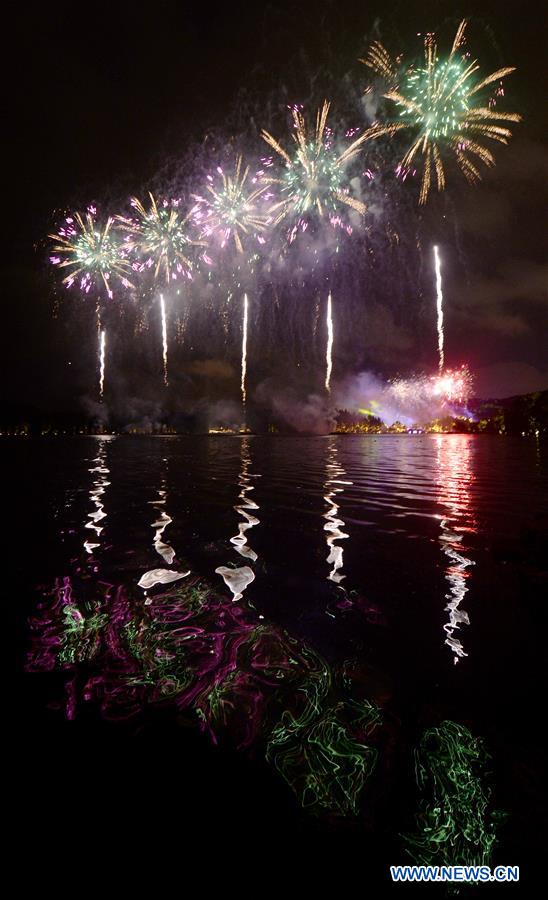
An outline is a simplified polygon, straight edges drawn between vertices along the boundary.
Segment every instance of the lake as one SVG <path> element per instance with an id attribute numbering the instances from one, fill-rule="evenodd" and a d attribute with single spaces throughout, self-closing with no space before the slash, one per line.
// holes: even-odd
<path id="1" fill-rule="evenodd" d="M 384 884 L 388 864 L 406 861 L 402 835 L 414 831 L 419 801 L 416 751 L 425 733 L 448 721 L 457 724 L 462 762 L 467 735 L 483 739 L 490 760 L 482 771 L 490 806 L 506 813 L 493 854 L 496 863 L 527 867 L 534 855 L 543 809 L 538 786 L 541 751 L 540 687 L 544 673 L 541 610 L 546 600 L 548 447 L 533 438 L 458 435 L 206 436 L 120 436 L 4 440 L 4 471 L 8 477 L 4 543 L 21 694 L 19 731 L 30 782 L 25 794 L 27 807 L 63 823 L 63 809 L 76 807 L 69 819 L 85 830 L 89 805 L 101 811 L 104 830 L 151 828 L 182 809 L 187 827 L 218 829 L 217 841 L 234 829 L 244 843 L 272 834 L 320 846 L 369 847 L 375 877 Z M 144 574 L 160 568 L 184 577 L 170 583 L 139 586 Z"/>

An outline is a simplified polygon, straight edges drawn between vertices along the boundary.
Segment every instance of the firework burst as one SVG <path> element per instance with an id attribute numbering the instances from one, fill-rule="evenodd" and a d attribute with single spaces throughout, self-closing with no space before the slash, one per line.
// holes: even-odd
<path id="1" fill-rule="evenodd" d="M 95 220 L 96 209 L 91 206 L 83 217 L 79 212 L 67 217 L 56 235 L 48 235 L 54 242 L 50 263 L 62 269 L 66 268 L 69 270 L 62 283 L 69 287 L 78 282 L 81 292 L 87 295 L 94 287 L 99 293 L 104 289 L 109 297 L 113 296 L 111 283 L 114 278 L 118 279 L 124 287 L 133 287 L 127 276 L 131 273 L 131 265 L 127 258 L 127 251 L 121 242 L 117 240 L 113 227 L 114 219 L 110 216 L 102 227 Z"/>
<path id="2" fill-rule="evenodd" d="M 473 377 L 469 369 L 465 364 L 456 369 L 446 369 L 437 375 L 421 375 L 405 379 L 394 379 L 389 382 L 385 398 L 389 402 L 397 402 L 402 408 L 429 407 L 432 403 L 445 404 L 457 403 L 465 406 L 471 395 L 473 387 Z"/>
<path id="3" fill-rule="evenodd" d="M 229 175 L 219 166 L 216 171 L 216 176 L 207 175 L 207 195 L 193 195 L 196 205 L 193 210 L 193 218 L 203 238 L 218 237 L 223 249 L 232 239 L 238 252 L 243 253 L 245 240 L 251 238 L 260 243 L 264 243 L 263 233 L 269 222 L 266 211 L 261 210 L 260 203 L 266 199 L 268 184 L 260 182 L 261 172 L 250 177 L 250 167 L 243 165 L 242 157 L 238 156 L 234 170 Z"/>
<path id="4" fill-rule="evenodd" d="M 334 146 L 332 133 L 327 124 L 330 103 L 325 101 L 317 113 L 314 132 L 309 128 L 301 111 L 297 108 L 292 108 L 294 131 L 292 136 L 296 146 L 292 155 L 267 131 L 262 131 L 262 137 L 283 161 L 286 170 L 281 177 L 265 176 L 265 182 L 276 186 L 278 196 L 271 209 L 274 225 L 287 218 L 293 225 L 290 235 L 291 242 L 299 229 L 304 230 L 313 216 L 326 217 L 333 226 L 344 227 L 345 218 L 342 214 L 350 208 L 361 215 L 366 213 L 366 205 L 352 194 L 346 170 L 347 164 L 357 155 L 368 138 L 376 135 L 369 129 L 353 141 L 340 153 Z"/>
<path id="5" fill-rule="evenodd" d="M 126 247 L 138 255 L 140 261 L 133 264 L 136 269 L 141 272 L 147 269 L 153 270 L 154 278 L 164 277 L 167 284 L 181 276 L 191 277 L 192 263 L 189 255 L 193 246 L 204 246 L 204 242 L 197 242 L 191 238 L 188 226 L 193 210 L 184 217 L 179 213 L 179 200 L 157 202 L 152 193 L 149 193 L 150 205 L 148 210 L 137 197 L 132 198 L 130 202 L 136 214 L 136 218 L 118 216 L 118 227 L 126 233 Z"/>
<path id="6" fill-rule="evenodd" d="M 373 42 L 362 62 L 380 76 L 390 86 L 384 96 L 395 103 L 400 118 L 388 126 L 392 131 L 407 130 L 413 133 L 413 141 L 397 168 L 397 172 L 404 177 L 413 167 L 418 153 L 424 158 L 419 201 L 422 205 L 427 201 L 434 177 L 439 191 L 445 189 L 446 177 L 442 155 L 447 152 L 454 158 L 467 180 L 472 184 L 481 179 L 478 161 L 488 166 L 494 165 L 493 153 L 481 141 L 488 140 L 507 144 L 511 134 L 508 123 L 521 121 L 521 115 L 497 111 L 493 98 L 485 100 L 480 99 L 485 88 L 498 82 L 497 95 L 501 94 L 500 83 L 504 77 L 514 71 L 514 67 L 504 67 L 479 80 L 476 75 L 479 68 L 477 60 L 470 61 L 467 53 L 463 52 L 464 36 L 467 21 L 463 20 L 458 27 L 449 56 L 439 57 L 433 33 L 426 34 L 424 41 L 424 62 L 419 66 L 412 65 L 402 70 L 380 43 Z M 386 133 L 386 126 L 379 125 L 370 130 L 372 138 Z"/>
<path id="7" fill-rule="evenodd" d="M 462 404 L 466 404 L 471 395 L 473 386 L 473 377 L 469 369 L 466 365 L 462 365 L 459 369 L 446 369 L 437 376 L 430 380 L 430 388 L 433 396 L 451 402 Z"/>

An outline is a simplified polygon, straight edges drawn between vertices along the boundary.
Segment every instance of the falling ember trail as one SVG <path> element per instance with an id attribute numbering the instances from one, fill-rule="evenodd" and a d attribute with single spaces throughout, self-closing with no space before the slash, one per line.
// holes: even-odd
<path id="1" fill-rule="evenodd" d="M 246 398 L 247 351 L 247 340 L 248 318 L 248 299 L 246 293 L 244 297 L 243 326 L 242 343 L 241 379 L 242 404 L 245 412 Z"/>
<path id="2" fill-rule="evenodd" d="M 162 333 L 163 359 L 163 373 L 164 385 L 168 386 L 168 356 L 167 333 L 166 312 L 163 294 L 160 294 L 160 305 L 161 311 Z"/>
<path id="3" fill-rule="evenodd" d="M 326 369 L 325 388 L 329 394 L 331 389 L 330 383 L 332 370 L 333 329 L 332 308 L 332 301 L 331 294 L 329 292 L 327 304 L 327 333 L 328 337 L 327 341 L 326 362 Z"/>
<path id="4" fill-rule="evenodd" d="M 100 399 L 103 400 L 104 390 L 105 368 L 105 356 L 106 336 L 106 332 L 103 328 L 99 333 L 99 352 L 100 374 L 99 386 L 100 390 Z"/>
<path id="5" fill-rule="evenodd" d="M 439 352 L 439 371 L 442 372 L 444 367 L 444 333 L 443 310 L 443 298 L 441 272 L 441 262 L 438 245 L 434 245 L 435 270 L 436 274 L 437 310 L 438 354 Z"/>

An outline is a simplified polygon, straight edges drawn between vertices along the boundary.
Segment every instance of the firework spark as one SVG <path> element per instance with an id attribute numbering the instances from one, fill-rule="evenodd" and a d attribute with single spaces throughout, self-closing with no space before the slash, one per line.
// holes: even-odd
<path id="1" fill-rule="evenodd" d="M 365 204 L 351 194 L 349 181 L 345 171 L 347 165 L 360 151 L 364 142 L 373 135 L 371 129 L 363 133 L 341 152 L 334 148 L 332 133 L 327 124 L 330 103 L 325 101 L 317 113 L 315 129 L 312 134 L 300 109 L 292 108 L 294 127 L 293 139 L 296 145 L 295 153 L 291 156 L 278 141 L 267 131 L 262 131 L 262 137 L 283 161 L 286 170 L 281 177 L 264 176 L 266 183 L 276 186 L 279 196 L 272 206 L 273 223 L 277 224 L 287 218 L 294 224 L 290 232 L 290 241 L 295 237 L 299 227 L 304 230 L 312 216 L 327 217 L 333 226 L 344 227 L 345 219 L 341 214 L 349 208 L 364 216 L 366 210 Z"/>
<path id="2" fill-rule="evenodd" d="M 376 385 L 377 399 L 364 404 L 359 410 L 362 415 L 373 416 L 382 420 L 385 424 L 402 423 L 409 426 L 415 424 L 424 425 L 438 418 L 464 414 L 469 417 L 466 408 L 473 391 L 473 378 L 467 366 L 463 365 L 459 368 L 445 370 L 442 374 L 429 375 L 421 374 L 405 378 L 396 378 L 383 385 Z"/>
<path id="3" fill-rule="evenodd" d="M 162 336 L 163 362 L 163 372 L 164 384 L 168 386 L 168 352 L 167 333 L 166 310 L 163 294 L 160 294 L 160 306 L 161 314 Z"/>
<path id="4" fill-rule="evenodd" d="M 243 307 L 242 345 L 241 374 L 241 385 L 242 403 L 245 415 L 245 410 L 247 394 L 246 389 L 247 361 L 247 345 L 248 323 L 248 299 L 247 294 L 244 294 Z"/>
<path id="5" fill-rule="evenodd" d="M 481 174 L 477 166 L 478 160 L 488 166 L 494 165 L 493 153 L 480 141 L 485 139 L 507 144 L 512 134 L 506 123 L 521 121 L 521 115 L 496 111 L 494 98 L 481 100 L 477 97 L 488 87 L 513 72 L 515 67 L 504 67 L 479 80 L 475 75 L 479 68 L 477 60 L 470 61 L 462 49 L 467 21 L 463 20 L 458 27 L 449 56 L 440 59 L 433 33 L 428 33 L 424 40 L 424 63 L 420 66 L 411 65 L 401 71 L 379 41 L 372 44 L 362 62 L 380 76 L 390 86 L 384 96 L 395 103 L 400 118 L 389 125 L 393 132 L 406 129 L 413 132 L 415 138 L 398 166 L 397 173 L 405 176 L 414 164 L 417 153 L 422 153 L 423 169 L 419 200 L 422 205 L 427 201 L 434 173 L 439 191 L 445 188 L 446 178 L 442 153 L 449 150 L 469 183 L 480 181 Z M 372 138 L 386 133 L 386 126 L 379 125 Z"/>
<path id="6" fill-rule="evenodd" d="M 203 238 L 218 237 L 223 249 L 232 239 L 239 254 L 244 251 L 243 242 L 252 236 L 258 243 L 264 243 L 263 233 L 269 221 L 266 210 L 261 211 L 260 202 L 265 200 L 269 185 L 259 182 L 261 172 L 249 178 L 250 167 L 243 165 L 242 157 L 238 155 L 233 173 L 226 174 L 220 166 L 216 169 L 217 177 L 208 174 L 207 195 L 193 195 L 196 205 L 193 210 L 193 218 Z"/>
<path id="7" fill-rule="evenodd" d="M 82 293 L 87 294 L 94 288 L 100 294 L 104 288 L 109 299 L 113 296 L 111 281 L 116 278 L 126 287 L 133 287 L 127 276 L 131 273 L 131 266 L 127 256 L 127 249 L 116 239 L 113 227 L 114 219 L 110 216 L 102 227 L 95 220 L 96 209 L 91 206 L 84 217 L 79 212 L 67 217 L 56 235 L 48 235 L 54 242 L 50 262 L 62 269 L 69 269 L 68 273 L 63 279 L 63 284 L 70 288 L 76 281 Z"/>
<path id="8" fill-rule="evenodd" d="M 473 378 L 468 367 L 463 364 L 460 368 L 446 370 L 442 372 L 436 377 L 430 379 L 430 389 L 433 397 L 442 399 L 448 402 L 457 402 L 461 404 L 466 404 L 471 394 L 473 386 Z"/>
<path id="9" fill-rule="evenodd" d="M 137 218 L 117 217 L 118 227 L 126 233 L 126 245 L 128 249 L 138 254 L 140 261 L 133 264 L 139 272 L 152 268 L 155 280 L 163 275 L 167 284 L 181 276 L 191 277 L 192 263 L 189 254 L 193 246 L 204 246 L 204 242 L 198 242 L 192 239 L 188 225 L 193 209 L 185 217 L 179 213 L 179 200 L 157 202 L 153 194 L 149 193 L 150 205 L 147 210 L 138 198 L 133 197 L 130 202 L 136 213 Z"/>
<path id="10" fill-rule="evenodd" d="M 442 373 L 444 366 L 444 328 L 443 305 L 443 296 L 441 272 L 441 261 L 439 253 L 439 249 L 436 244 L 434 247 L 434 253 L 436 280 L 437 325 L 439 364 L 439 372 Z"/>
<path id="11" fill-rule="evenodd" d="M 331 381 L 332 368 L 333 332 L 332 303 L 331 293 L 329 293 L 327 303 L 327 338 L 326 361 L 326 370 L 325 387 L 327 392 L 330 393 L 331 389 L 330 381 Z"/>

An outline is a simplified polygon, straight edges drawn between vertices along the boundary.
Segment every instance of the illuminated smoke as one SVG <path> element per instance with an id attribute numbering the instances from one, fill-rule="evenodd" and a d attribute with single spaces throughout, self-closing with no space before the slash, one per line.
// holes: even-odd
<path id="1" fill-rule="evenodd" d="M 334 397 L 335 405 L 340 409 L 354 409 L 362 415 L 373 416 L 381 420 L 385 425 L 391 425 L 397 422 L 406 425 L 430 423 L 433 419 L 461 412 L 465 413 L 468 402 L 473 393 L 473 378 L 466 364 L 456 369 L 445 369 L 442 373 L 413 375 L 407 378 L 397 378 L 384 383 L 375 376 L 366 372 L 348 379 L 341 384 L 337 384 Z"/>
<path id="2" fill-rule="evenodd" d="M 329 394 L 331 389 L 330 383 L 332 371 L 332 359 L 333 337 L 332 303 L 331 292 L 328 296 L 327 307 L 327 331 L 328 337 L 327 341 L 326 362 L 326 369 L 325 388 Z"/>
<path id="3" fill-rule="evenodd" d="M 436 279 L 437 307 L 437 324 L 438 340 L 439 368 L 440 374 L 443 370 L 444 366 L 444 335 L 443 312 L 443 297 L 441 273 L 441 262 L 438 245 L 434 245 L 434 252 Z"/>
<path id="4" fill-rule="evenodd" d="M 168 386 L 168 357 L 167 334 L 166 312 L 163 294 L 160 294 L 160 305 L 161 311 L 162 333 L 163 359 L 163 372 L 164 384 Z"/>

